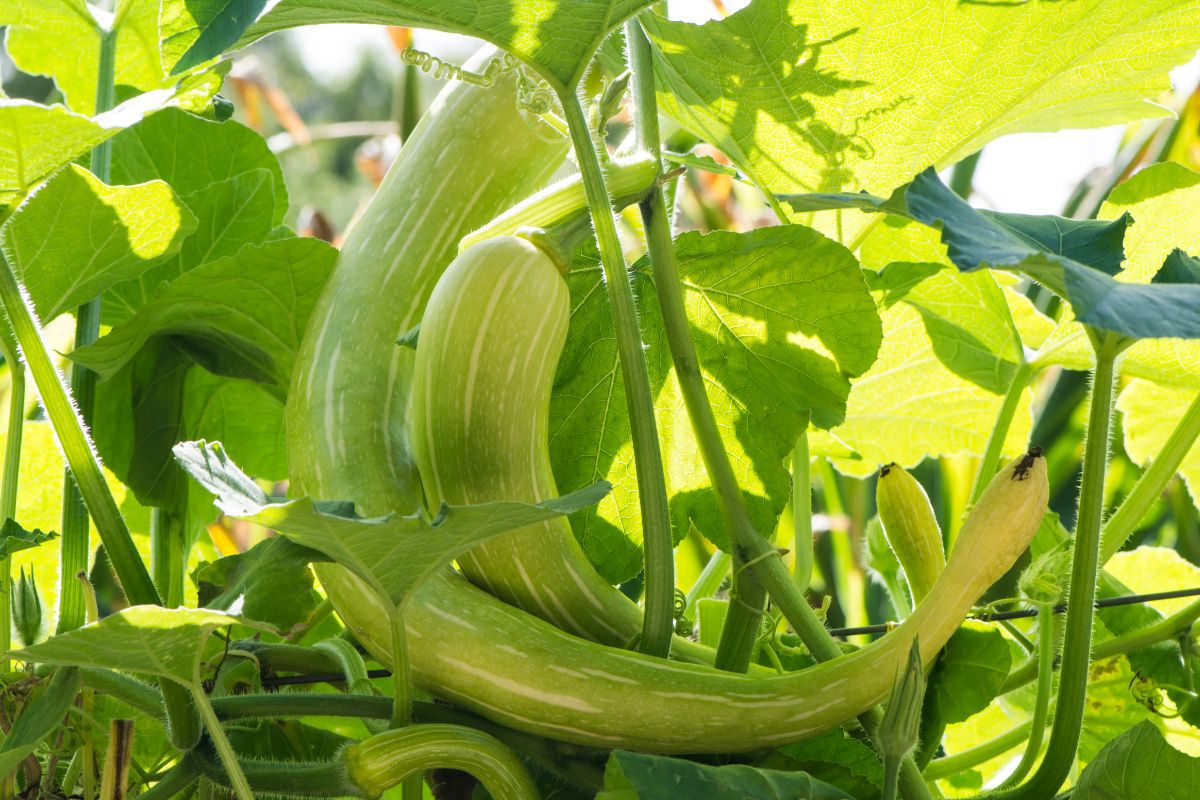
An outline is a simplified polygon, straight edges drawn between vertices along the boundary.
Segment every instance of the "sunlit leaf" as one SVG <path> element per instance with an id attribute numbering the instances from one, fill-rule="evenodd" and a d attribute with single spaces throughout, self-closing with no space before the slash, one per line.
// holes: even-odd
<path id="1" fill-rule="evenodd" d="M 82 0 L 8 0 L 0 6 L 0 25 L 9 25 L 5 43 L 7 52 L 22 71 L 52 77 L 72 110 L 88 115 L 95 114 L 99 71 L 101 28 L 93 7 Z M 116 31 L 114 81 L 117 86 L 146 91 L 171 85 L 160 64 L 158 20 L 160 0 L 119 0 L 113 14 L 98 12 Z"/>
<path id="2" fill-rule="evenodd" d="M 486 40 L 513 53 L 535 67 L 546 79 L 569 89 L 577 84 L 602 40 L 628 17 L 650 4 L 652 0 L 578 0 L 532 3 L 521 0 L 282 0 L 250 28 L 243 40 L 244 44 L 269 33 L 299 26 L 326 23 L 365 23 L 433 29 L 469 35 Z"/>
<path id="3" fill-rule="evenodd" d="M 442 508 L 433 519 L 422 513 L 406 517 L 395 515 L 370 519 L 358 517 L 347 503 L 318 503 L 308 498 L 275 502 L 230 461 L 219 444 L 189 442 L 178 445 L 174 451 L 183 468 L 217 497 L 217 504 L 230 516 L 251 520 L 272 529 L 296 543 L 319 552 L 353 571 L 379 594 L 400 605 L 416 585 L 473 546 L 505 532 L 570 513 L 595 503 L 608 492 L 610 486 L 600 481 L 583 490 L 537 504 L 503 501 L 470 506 Z"/>
<path id="4" fill-rule="evenodd" d="M 168 609 L 157 606 L 133 606 L 78 629 L 59 634 L 39 644 L 14 652 L 12 656 L 32 663 L 107 668 L 165 678 L 190 687 L 207 641 L 214 630 L 235 624 L 270 630 L 267 626 L 245 620 L 237 616 L 204 609 L 178 608 Z"/>
<path id="5" fill-rule="evenodd" d="M 1099 126 L 1166 114 L 1165 110 L 1146 102 L 1168 89 L 1167 71 L 1195 54 L 1197 3 L 1192 0 L 1090 0 L 1065 4 L 1021 2 L 925 2 L 921 0 L 869 0 L 857 3 L 797 0 L 757 0 L 736 14 L 701 25 L 643 17 L 655 47 L 660 107 L 680 124 L 720 148 L 759 186 L 773 193 L 856 190 L 885 195 L 931 164 L 943 169 L 1005 133 Z M 862 222 L 847 218 L 841 234 L 853 235 Z"/>
<path id="6" fill-rule="evenodd" d="M 42 321 L 50 321 L 64 311 L 91 300 L 114 283 L 137 277 L 162 259 L 176 253 L 183 239 L 195 230 L 196 220 L 165 182 L 155 181 L 135 186 L 107 186 L 86 170 L 73 164 L 55 176 L 15 212 L 0 231 L 6 257 L 19 274 Z"/>
<path id="7" fill-rule="evenodd" d="M 761 531 L 772 531 L 791 489 L 785 459 L 811 415 L 816 425 L 830 426 L 842 418 L 851 378 L 870 366 L 880 342 L 878 316 L 855 259 L 846 249 L 804 226 L 787 225 L 745 233 L 682 234 L 674 242 L 685 307 L 710 402 L 753 521 Z M 614 484 L 614 492 L 593 510 L 572 518 L 573 529 L 589 556 L 609 581 L 625 580 L 641 570 L 640 519 L 627 414 L 607 298 L 598 262 L 580 257 L 567 277 L 572 294 L 572 324 L 551 401 L 551 457 L 558 486 L 577 487 L 602 477 Z M 632 267 L 660 435 L 674 530 L 681 536 L 692 525 L 717 545 L 728 546 L 727 534 L 675 375 L 648 261 L 642 260 Z"/>
<path id="8" fill-rule="evenodd" d="M 1142 722 L 1118 736 L 1106 745 L 1082 773 L 1071 796 L 1077 800 L 1108 800 L 1119 797 L 1123 800 L 1184 800 L 1191 797 L 1195 786 L 1200 784 L 1200 759 L 1185 755 L 1168 745 L 1161 732 L 1151 722 Z"/>

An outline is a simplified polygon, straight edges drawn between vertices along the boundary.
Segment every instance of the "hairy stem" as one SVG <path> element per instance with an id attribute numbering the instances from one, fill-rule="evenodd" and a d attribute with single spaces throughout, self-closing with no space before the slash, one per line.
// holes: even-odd
<path id="1" fill-rule="evenodd" d="M 215 713 L 207 695 L 202 686 L 197 668 L 191 688 L 197 708 L 208 732 L 209 736 L 219 755 L 233 791 L 238 800 L 254 800 L 254 796 L 238 758 Z"/>
<path id="2" fill-rule="evenodd" d="M 1055 714 L 1045 756 L 1028 782 L 999 796 L 1026 799 L 1053 797 L 1058 791 L 1074 763 L 1086 698 L 1100 549 L 1100 531 L 1104 500 L 1104 481 L 1107 465 L 1115 373 L 1115 359 L 1122 348 L 1114 336 L 1091 333 L 1096 355 L 1076 527 L 1072 572 L 1069 591 L 1062 664 Z"/>
<path id="3" fill-rule="evenodd" d="M 632 288 L 615 224 L 603 172 L 585 113 L 578 97 L 571 91 L 563 91 L 560 97 L 579 167 L 592 217 L 612 309 L 619 359 L 629 415 L 640 502 L 645 560 L 645 610 L 639 648 L 642 652 L 666 657 L 669 653 L 674 623 L 674 577 L 673 542 L 662 461 L 651 390 Z"/>
<path id="4" fill-rule="evenodd" d="M 0 339 L 4 357 L 9 366 L 11 388 L 9 400 L 10 404 L 5 445 L 3 475 L 0 485 L 0 522 L 16 518 L 21 450 L 22 446 L 26 387 L 25 367 L 18 357 L 16 344 L 10 331 L 4 331 Z M 0 652 L 7 653 L 11 648 L 11 558 L 0 558 Z M 10 667 L 10 660 L 5 657 L 0 660 L 0 672 L 7 672 Z"/>
<path id="5" fill-rule="evenodd" d="M 81 570 L 87 571 L 90 556 L 88 507 L 72 469 L 68 468 L 64 479 L 61 540 L 60 585 L 58 632 L 79 628 L 84 622 L 85 610 L 81 587 L 73 576 Z M 96 114 L 112 109 L 115 101 L 116 32 L 109 30 L 101 34 L 96 97 Z M 91 420 L 95 403 L 96 373 L 79 364 L 72 364 L 70 384 L 80 419 L 86 424 Z M 96 297 L 77 309 L 74 350 L 95 342 L 98 337 L 100 321 L 100 298 Z M 111 162 L 111 142 L 106 140 L 91 151 L 90 169 L 99 180 L 106 183 L 110 180 Z"/>
<path id="6" fill-rule="evenodd" d="M 15 336 L 65 457 L 67 464 L 97 526 L 108 556 L 130 604 L 160 604 L 159 596 L 105 480 L 92 443 L 76 410 L 61 376 L 54 365 L 31 307 L 7 260 L 0 253 L 0 299 L 9 317 Z M 85 612 L 81 586 L 73 578 L 80 568 L 86 569 L 86 559 L 71 572 L 65 554 L 60 567 L 64 589 L 69 585 L 77 599 L 79 625 Z"/>
<path id="7" fill-rule="evenodd" d="M 937 780 L 974 767 L 1005 753 L 1017 746 L 1030 734 L 1031 721 L 1027 721 L 998 736 L 961 752 L 935 760 L 925 770 L 925 777 L 930 780 Z"/>

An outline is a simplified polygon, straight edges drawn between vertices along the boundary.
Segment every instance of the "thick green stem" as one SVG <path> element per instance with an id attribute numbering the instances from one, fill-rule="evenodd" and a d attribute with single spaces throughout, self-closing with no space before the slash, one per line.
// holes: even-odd
<path id="1" fill-rule="evenodd" d="M 96 524 L 110 561 L 130 604 L 160 604 L 158 594 L 102 473 L 94 448 L 60 375 L 54 365 L 33 312 L 9 264 L 5 259 L 0 269 L 0 298 L 11 322 L 14 333 L 74 479 Z M 71 586 L 78 605 L 78 618 L 81 623 L 85 611 L 81 588 L 74 578 L 80 567 L 86 570 L 86 558 L 81 566 L 69 572 L 65 554 L 60 569 L 64 578 L 63 587 Z"/>
<path id="2" fill-rule="evenodd" d="M 674 624 L 674 580 L 673 541 L 663 468 L 651 390 L 632 288 L 615 224 L 604 176 L 586 117 L 579 99 L 572 91 L 565 91 L 560 96 L 591 212 L 612 309 L 619 359 L 629 415 L 640 502 L 645 560 L 645 610 L 639 648 L 642 652 L 664 656 L 669 654 Z"/>
<path id="3" fill-rule="evenodd" d="M 1001 466 L 1003 447 L 1024 391 L 1037 373 L 1037 367 L 1028 362 L 1022 362 L 1014 372 L 986 445 L 970 495 L 971 506 L 979 499 L 989 482 Z"/>
<path id="4" fill-rule="evenodd" d="M 392 728 L 397 729 L 410 725 L 412 714 L 412 688 L 405 627 L 399 609 L 391 613 L 392 649 L 393 661 L 392 665 L 393 691 L 393 710 L 390 723 Z"/>
<path id="5" fill-rule="evenodd" d="M 1153 504 L 1158 500 L 1200 434 L 1200 394 L 1198 394 L 1161 448 L 1104 526 L 1102 536 L 1100 563 L 1104 564 L 1116 553 L 1135 530 Z"/>
<path id="6" fill-rule="evenodd" d="M 806 428 L 801 434 L 792 452 L 792 509 L 794 533 L 794 563 L 793 574 L 798 589 L 803 592 L 807 590 L 811 582 L 814 559 L 814 547 L 812 525 L 812 495 L 808 438 Z"/>
<path id="7" fill-rule="evenodd" d="M 1037 661 L 1038 679 L 1034 709 L 1029 736 L 1024 754 L 1014 771 L 1005 781 L 1001 788 L 1007 788 L 1018 785 L 1033 767 L 1037 760 L 1048 718 L 1053 686 L 1053 672 L 1055 652 L 1054 617 L 1052 605 L 1042 603 L 1038 608 L 1038 644 Z"/>
<path id="8" fill-rule="evenodd" d="M 209 737 L 216 749 L 229 780 L 230 785 L 238 800 L 254 800 L 254 796 L 238 758 L 215 713 L 201 683 L 198 668 L 191 687 L 197 708 L 208 732 Z"/>
<path id="9" fill-rule="evenodd" d="M 325 652 L 338 661 L 341 670 L 345 677 L 346 691 L 350 694 L 372 694 L 372 688 L 365 663 L 361 655 L 350 642 L 337 637 L 324 640 L 314 645 L 315 649 Z"/>
<path id="10" fill-rule="evenodd" d="M 3 476 L 0 482 L 0 522 L 16 518 L 16 510 L 23 431 L 26 388 L 25 367 L 17 355 L 17 349 L 10 332 L 4 331 L 3 336 L 3 353 L 9 367 L 11 385 L 9 414 L 5 445 Z M 0 559 L 0 652 L 7 653 L 11 646 L 11 558 Z M 0 659 L 0 672 L 7 672 L 11 666 L 7 657 Z"/>
<path id="11" fill-rule="evenodd" d="M 1029 734 L 1032 721 L 1027 721 L 996 737 L 969 749 L 934 761 L 925 770 L 925 778 L 932 780 L 944 778 L 986 762 L 1009 751 L 1020 744 Z"/>
<path id="12" fill-rule="evenodd" d="M 337 798 L 365 796 L 362 791 L 346 777 L 343 762 L 337 760 L 324 762 L 275 762 L 247 761 L 244 766 L 245 780 L 260 796 L 287 797 L 324 797 Z M 232 788 L 232 781 L 220 762 L 215 761 L 207 748 L 197 748 L 186 756 L 186 760 L 203 776 L 198 797 L 204 800 L 226 794 L 212 791 L 213 785 Z"/>
<path id="13" fill-rule="evenodd" d="M 496 800 L 538 800 L 540 795 L 528 772 L 517 756 L 496 739 L 473 729 L 453 725 L 431 724 L 383 733 L 347 748 L 344 757 L 348 776 L 371 797 L 377 797 L 409 776 L 433 768 L 447 768 L 465 771 L 476 777 Z"/>
<path id="14" fill-rule="evenodd" d="M 1104 482 L 1108 457 L 1116 358 L 1122 348 L 1115 336 L 1092 334 L 1096 358 L 1083 463 L 1062 663 L 1055 715 L 1045 756 L 1027 783 L 1000 795 L 1008 798 L 1039 799 L 1055 796 L 1074 764 L 1086 699 L 1100 549 L 1100 531 L 1104 501 Z"/>
<path id="15" fill-rule="evenodd" d="M 154 507 L 151 511 L 150 527 L 151 569 L 155 583 L 167 608 L 183 606 L 185 565 L 183 521 L 187 511 L 177 508 L 171 509 Z"/>
<path id="16" fill-rule="evenodd" d="M 173 767 L 165 773 L 161 775 L 154 785 L 138 796 L 138 800 L 170 800 L 180 794 L 199 778 L 199 772 L 193 763 L 188 759 L 182 759 Z"/>
<path id="17" fill-rule="evenodd" d="M 696 619 L 696 611 L 699 600 L 714 596 L 729 571 L 731 558 L 727 552 L 718 549 L 711 556 L 693 585 L 687 593 L 685 615 L 690 619 Z"/>
<path id="18" fill-rule="evenodd" d="M 84 622 L 85 611 L 81 588 L 73 576 L 78 572 L 87 570 L 90 558 L 90 538 L 89 508 L 72 469 L 68 468 L 64 481 L 61 538 L 60 583 L 58 631 L 63 632 L 80 627 Z M 117 36 L 114 30 L 103 32 L 101 37 L 97 79 L 96 114 L 111 109 L 115 102 L 115 69 Z M 70 384 L 78 414 L 85 424 L 90 424 L 95 403 L 96 373 L 79 364 L 72 364 Z M 100 317 L 100 298 L 96 297 L 77 309 L 74 350 L 95 342 L 99 335 Z M 91 170 L 100 181 L 107 183 L 110 178 L 111 164 L 111 142 L 107 140 L 93 149 L 90 162 Z"/>

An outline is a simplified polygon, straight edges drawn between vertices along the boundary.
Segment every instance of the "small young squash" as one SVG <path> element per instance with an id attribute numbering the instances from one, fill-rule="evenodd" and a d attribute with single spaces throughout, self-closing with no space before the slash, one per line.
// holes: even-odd
<path id="1" fill-rule="evenodd" d="M 558 496 L 549 461 L 548 409 L 555 370 L 565 341 L 570 313 L 568 288 L 554 259 L 524 237 L 501 236 L 470 247 L 448 267 L 431 296 L 420 328 L 408 416 L 408 437 L 430 509 L 444 502 L 457 506 L 499 500 L 538 502 Z M 586 560 L 566 521 L 561 518 L 516 531 L 482 545 L 458 560 L 466 576 L 492 594 L 564 629 L 622 645 L 638 611 L 588 568 L 570 571 L 571 586 L 548 578 Z"/>

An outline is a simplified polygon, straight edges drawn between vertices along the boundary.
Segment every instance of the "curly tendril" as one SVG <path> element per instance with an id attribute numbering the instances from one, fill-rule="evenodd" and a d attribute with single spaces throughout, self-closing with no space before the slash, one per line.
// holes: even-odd
<path id="1" fill-rule="evenodd" d="M 447 62 L 429 53 L 410 46 L 399 53 L 403 64 L 412 65 L 437 80 L 455 80 L 486 88 L 493 86 L 498 76 L 503 73 L 518 68 L 518 61 L 512 54 L 506 53 L 500 57 L 491 59 L 481 73 L 471 72 L 458 65 Z"/>

